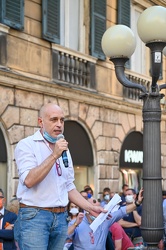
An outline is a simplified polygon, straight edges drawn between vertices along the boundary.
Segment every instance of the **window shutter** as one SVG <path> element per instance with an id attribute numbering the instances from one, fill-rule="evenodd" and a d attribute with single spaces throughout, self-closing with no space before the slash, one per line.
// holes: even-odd
<path id="1" fill-rule="evenodd" d="M 60 44 L 60 0 L 42 0 L 42 19 L 43 23 L 42 26 L 43 34 L 43 38 L 47 40 L 55 43 Z"/>
<path id="2" fill-rule="evenodd" d="M 90 49 L 90 54 L 93 56 L 97 57 L 98 59 L 105 60 L 105 56 L 102 50 L 101 45 L 101 40 L 104 33 L 106 29 L 106 0 L 91 0 L 91 39 L 90 44 L 91 42 Z"/>
<path id="3" fill-rule="evenodd" d="M 129 27 L 130 27 L 130 0 L 118 0 L 118 8 L 117 23 L 120 24 L 125 25 Z M 128 60 L 125 65 L 126 68 L 130 68 L 130 64 L 131 64 L 130 60 Z"/>
<path id="4" fill-rule="evenodd" d="M 22 30 L 24 27 L 24 0 L 2 0 L 0 1 L 1 5 L 1 16 L 0 14 L 1 21 L 2 23 L 7 25 L 15 29 Z"/>
<path id="5" fill-rule="evenodd" d="M 118 18 L 117 22 L 118 24 L 122 24 L 127 26 L 130 27 L 130 0 L 118 0 Z"/>

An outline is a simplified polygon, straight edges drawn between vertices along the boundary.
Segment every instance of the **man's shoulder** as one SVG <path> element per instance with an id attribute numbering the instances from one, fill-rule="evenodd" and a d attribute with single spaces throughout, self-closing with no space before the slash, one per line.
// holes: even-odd
<path id="1" fill-rule="evenodd" d="M 33 134 L 26 137 L 22 139 L 18 142 L 17 147 L 18 147 L 25 144 L 31 144 L 36 141 L 43 140 L 43 138 L 39 130 L 37 131 Z"/>

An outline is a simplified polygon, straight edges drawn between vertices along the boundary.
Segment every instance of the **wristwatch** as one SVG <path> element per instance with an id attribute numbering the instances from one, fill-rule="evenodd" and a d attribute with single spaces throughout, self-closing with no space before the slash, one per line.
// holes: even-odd
<path id="1" fill-rule="evenodd" d="M 142 204 L 138 203 L 135 199 L 135 204 L 137 207 L 141 205 Z"/>
<path id="2" fill-rule="evenodd" d="M 78 226 L 79 225 L 75 222 L 74 224 L 76 228 Z"/>

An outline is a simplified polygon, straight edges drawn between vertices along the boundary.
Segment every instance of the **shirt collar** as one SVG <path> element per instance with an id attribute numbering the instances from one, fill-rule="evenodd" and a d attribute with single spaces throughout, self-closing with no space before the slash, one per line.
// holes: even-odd
<path id="1" fill-rule="evenodd" d="M 4 207 L 0 210 L 0 214 L 4 215 Z"/>
<path id="2" fill-rule="evenodd" d="M 44 139 L 39 129 L 36 133 L 35 131 L 35 134 L 33 136 L 33 140 L 35 141 L 38 140 L 36 141 L 43 140 L 44 142 Z"/>
<path id="3" fill-rule="evenodd" d="M 33 140 L 36 141 L 43 141 L 47 146 L 48 148 L 49 146 L 49 142 L 45 140 L 45 139 L 39 129 L 36 133 L 35 131 L 35 134 L 33 136 Z"/>

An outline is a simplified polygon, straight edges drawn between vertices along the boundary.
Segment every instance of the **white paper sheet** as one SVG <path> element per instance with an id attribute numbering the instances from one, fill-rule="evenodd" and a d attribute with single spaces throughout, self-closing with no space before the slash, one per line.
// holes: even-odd
<path id="1" fill-rule="evenodd" d="M 116 205 L 121 202 L 121 197 L 117 194 L 115 194 L 111 200 L 110 199 L 109 203 L 103 208 L 109 211 L 107 213 L 103 213 L 103 212 L 99 214 L 97 218 L 90 224 L 90 227 L 93 231 L 93 233 L 97 230 L 98 226 L 105 220 L 110 212 L 113 212 L 118 210 L 119 206 L 120 205 Z"/>

